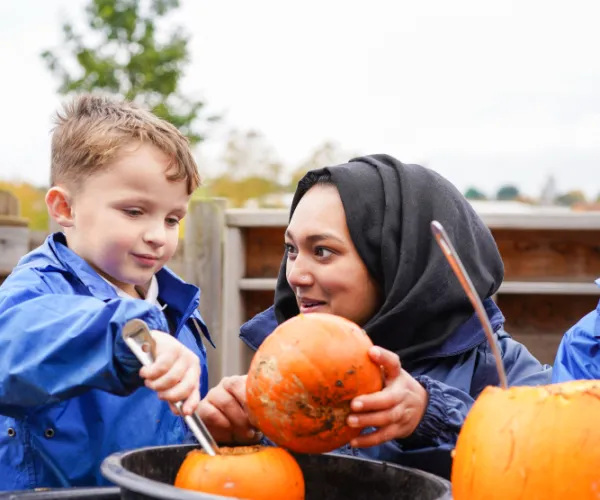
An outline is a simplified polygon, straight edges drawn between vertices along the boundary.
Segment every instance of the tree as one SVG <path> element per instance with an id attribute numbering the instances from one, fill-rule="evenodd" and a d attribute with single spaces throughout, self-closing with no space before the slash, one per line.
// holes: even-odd
<path id="1" fill-rule="evenodd" d="M 470 187 L 465 193 L 464 195 L 466 199 L 473 200 L 486 200 L 487 198 L 485 194 L 483 192 L 478 189 L 474 187 Z"/>
<path id="2" fill-rule="evenodd" d="M 271 195 L 284 192 L 279 180 L 283 171 L 283 165 L 279 161 L 274 151 L 262 134 L 254 130 L 244 131 L 233 129 L 230 133 L 221 156 L 225 171 L 218 175 L 206 179 L 202 196 L 227 198 L 231 207 L 243 207 L 249 199 L 259 206 Z"/>
<path id="3" fill-rule="evenodd" d="M 179 7 L 179 0 L 91 0 L 86 9 L 87 26 L 91 31 L 86 37 L 67 20 L 62 26 L 64 41 L 60 50 L 45 50 L 41 55 L 51 73 L 60 80 L 59 93 L 66 95 L 74 92 L 102 90 L 139 103 L 173 124 L 195 144 L 203 140 L 204 134 L 198 128 L 198 121 L 205 105 L 202 101 L 184 96 L 179 87 L 184 68 L 189 61 L 188 43 L 189 39 L 180 26 L 173 27 L 169 33 L 158 29 L 157 21 Z M 209 122 L 219 119 L 214 116 L 207 116 L 204 121 Z"/>
<path id="4" fill-rule="evenodd" d="M 310 170 L 321 168 L 326 166 L 330 166 L 342 163 L 347 161 L 354 157 L 360 156 L 357 153 L 352 155 L 342 152 L 337 144 L 333 142 L 326 141 L 315 149 L 306 160 L 301 163 L 297 168 L 293 170 L 287 191 L 294 192 L 300 179 Z"/>
<path id="5" fill-rule="evenodd" d="M 556 202 L 557 204 L 565 206 L 571 206 L 577 203 L 586 203 L 586 197 L 582 190 L 573 190 L 557 197 Z"/>
<path id="6" fill-rule="evenodd" d="M 266 176 L 270 181 L 278 182 L 284 167 L 278 159 L 276 154 L 272 147 L 268 144 L 265 138 L 261 133 L 254 130 L 242 131 L 234 129 L 230 132 L 222 157 L 222 159 L 227 168 L 227 174 L 238 179 L 250 176 Z"/>
<path id="7" fill-rule="evenodd" d="M 517 187 L 513 185 L 503 185 L 498 191 L 496 197 L 497 200 L 508 201 L 517 199 L 521 195 Z"/>

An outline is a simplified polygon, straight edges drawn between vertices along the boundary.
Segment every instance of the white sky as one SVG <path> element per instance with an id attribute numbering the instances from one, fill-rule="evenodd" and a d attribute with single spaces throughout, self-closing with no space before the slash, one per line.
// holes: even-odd
<path id="1" fill-rule="evenodd" d="M 192 35 L 192 61 L 183 87 L 206 98 L 212 111 L 225 113 L 224 127 L 255 128 L 264 134 L 283 162 L 294 167 L 325 140 L 337 141 L 344 150 L 363 154 L 379 152 L 391 154 L 406 162 L 421 162 L 439 171 L 462 189 L 472 184 L 492 193 L 503 183 L 514 182 L 524 191 L 537 197 L 548 173 L 554 175 L 561 190 L 581 188 L 594 197 L 600 192 L 600 2 L 590 1 L 512 0 L 305 0 L 301 3 L 271 0 L 185 0 L 177 18 Z M 85 0 L 2 0 L 0 7 L 0 94 L 3 98 L 0 125 L 0 177 L 43 184 L 48 176 L 50 118 L 61 99 L 54 93 L 57 85 L 46 69 L 38 53 L 59 43 L 61 11 L 80 18 Z M 222 147 L 223 133 L 216 134 L 199 153 L 209 162 Z"/>

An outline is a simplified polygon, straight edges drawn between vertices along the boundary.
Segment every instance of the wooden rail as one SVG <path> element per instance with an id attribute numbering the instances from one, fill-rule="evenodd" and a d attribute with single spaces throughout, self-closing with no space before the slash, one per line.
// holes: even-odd
<path id="1" fill-rule="evenodd" d="M 505 263 L 505 280 L 495 298 L 506 317 L 506 329 L 517 339 L 522 342 L 541 360 L 552 364 L 561 335 L 581 317 L 597 306 L 600 289 L 593 281 L 600 276 L 600 213 L 585 213 L 568 212 L 540 214 L 480 214 L 493 234 Z M 217 377 L 246 372 L 251 354 L 248 348 L 237 340 L 241 324 L 273 304 L 274 289 L 283 253 L 283 235 L 288 219 L 288 211 L 276 209 L 226 209 L 224 200 L 208 200 L 195 204 L 190 215 L 195 221 L 186 235 L 186 258 L 194 262 L 204 262 L 206 269 L 197 269 L 192 276 L 203 289 L 201 311 L 206 316 L 220 309 L 219 320 L 211 325 L 219 348 L 213 355 L 211 372 Z M 188 249 L 203 231 L 213 236 L 205 240 L 220 257 L 206 257 L 210 252 L 205 246 L 202 259 L 187 255 Z M 216 262 L 220 262 L 221 279 L 216 278 Z M 210 285 L 202 276 L 211 276 Z M 213 297 L 219 297 L 220 305 L 216 305 Z M 214 241 L 215 236 L 221 238 L 218 246 Z M 215 223 L 213 217 L 222 222 Z"/>
<path id="2" fill-rule="evenodd" d="M 600 212 L 592 213 L 565 212 L 561 213 L 494 214 L 484 213 L 480 214 L 494 236 L 505 264 L 505 280 L 495 298 L 506 318 L 506 330 L 524 344 L 542 361 L 552 364 L 559 340 L 569 327 L 598 304 L 600 289 L 594 282 L 600 275 Z M 227 209 L 223 198 L 192 202 L 186 222 L 185 236 L 171 267 L 188 281 L 201 287 L 201 311 L 217 346 L 217 351 L 208 346 L 211 385 L 217 383 L 223 376 L 244 373 L 247 369 L 252 353 L 239 339 L 239 328 L 247 320 L 272 305 L 275 284 L 283 253 L 283 235 L 288 219 L 288 211 L 279 209 Z M 41 243 L 45 234 L 31 233 L 31 247 Z"/>

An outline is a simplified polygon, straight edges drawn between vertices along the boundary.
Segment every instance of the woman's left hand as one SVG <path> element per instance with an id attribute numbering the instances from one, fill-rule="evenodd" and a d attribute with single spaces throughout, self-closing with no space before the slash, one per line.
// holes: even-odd
<path id="1" fill-rule="evenodd" d="M 380 391 L 371 394 L 359 396 L 353 399 L 351 406 L 352 411 L 347 420 L 348 425 L 359 428 L 374 427 L 378 430 L 371 433 L 362 435 L 351 441 L 351 447 L 371 447 L 391 440 L 404 438 L 411 435 L 416 429 L 424 415 L 428 402 L 428 393 L 418 381 L 402 369 L 398 355 L 388 350 L 376 346 L 370 349 L 369 354 L 374 363 L 382 367 L 384 378 L 384 388 Z"/>

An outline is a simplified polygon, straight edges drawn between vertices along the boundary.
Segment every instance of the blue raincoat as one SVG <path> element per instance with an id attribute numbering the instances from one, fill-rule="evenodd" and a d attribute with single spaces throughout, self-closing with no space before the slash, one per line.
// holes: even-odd
<path id="1" fill-rule="evenodd" d="M 587 314 L 568 330 L 562 339 L 558 349 L 554 365 L 553 382 L 562 382 L 580 379 L 600 379 L 600 302 L 595 310 Z M 600 287 L 600 279 L 595 281 Z"/>
<path id="2" fill-rule="evenodd" d="M 120 298 L 113 287 L 98 275 L 87 263 L 68 248 L 63 234 L 57 233 L 48 237 L 44 244 L 24 257 L 0 288 L 0 490 L 14 490 L 41 487 L 67 487 L 109 484 L 99 473 L 100 461 L 113 452 L 146 446 L 182 443 L 189 435 L 182 418 L 173 414 L 165 401 L 160 401 L 154 392 L 144 387 L 138 373 L 141 366 L 121 339 L 122 326 L 130 319 L 139 318 L 147 322 L 150 328 L 170 332 L 200 357 L 202 370 L 201 395 L 205 396 L 208 386 L 205 350 L 201 336 L 211 339 L 197 310 L 200 292 L 196 287 L 185 283 L 165 268 L 157 273 L 160 302 L 167 305 L 164 310 L 146 301 Z"/>

